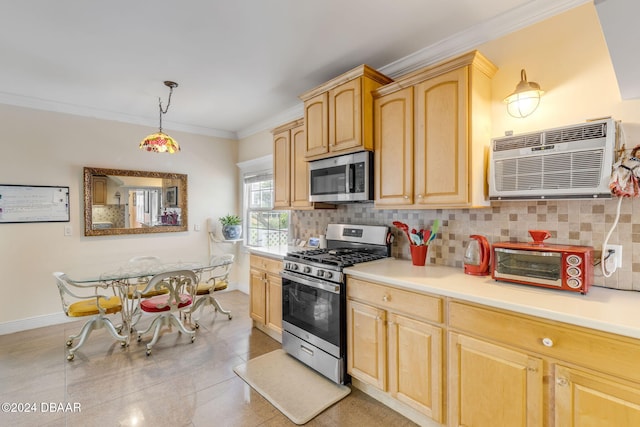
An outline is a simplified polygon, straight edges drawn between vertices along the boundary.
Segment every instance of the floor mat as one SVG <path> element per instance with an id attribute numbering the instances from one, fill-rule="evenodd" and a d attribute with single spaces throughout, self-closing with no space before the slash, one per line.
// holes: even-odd
<path id="1" fill-rule="evenodd" d="M 329 407 L 348 395 L 352 390 L 347 386 L 336 384 L 308 367 L 289 355 L 283 349 L 279 349 L 250 360 L 246 363 L 235 367 L 234 372 L 292 421 L 299 425 L 304 424 Z"/>

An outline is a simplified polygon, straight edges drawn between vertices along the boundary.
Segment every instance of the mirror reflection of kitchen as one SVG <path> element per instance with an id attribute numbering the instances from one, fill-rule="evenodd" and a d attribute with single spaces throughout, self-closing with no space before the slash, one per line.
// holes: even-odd
<path id="1" fill-rule="evenodd" d="M 101 175 L 92 175 L 92 229 L 122 228 L 142 228 L 147 227 L 181 225 L 181 210 L 178 204 L 179 192 L 176 183 L 166 179 L 149 177 Z"/>

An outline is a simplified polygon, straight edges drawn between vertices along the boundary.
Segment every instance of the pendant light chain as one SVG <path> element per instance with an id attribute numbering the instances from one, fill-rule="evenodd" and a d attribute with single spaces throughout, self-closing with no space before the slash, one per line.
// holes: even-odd
<path id="1" fill-rule="evenodd" d="M 174 87 L 178 85 L 174 83 L 168 85 L 168 82 L 165 82 L 165 86 L 166 84 L 170 89 L 169 95 L 168 97 L 168 101 L 165 109 L 163 111 L 161 97 L 159 97 L 159 112 L 160 110 L 159 119 L 159 132 L 162 133 L 162 116 L 167 113 L 170 105 L 172 92 Z"/>

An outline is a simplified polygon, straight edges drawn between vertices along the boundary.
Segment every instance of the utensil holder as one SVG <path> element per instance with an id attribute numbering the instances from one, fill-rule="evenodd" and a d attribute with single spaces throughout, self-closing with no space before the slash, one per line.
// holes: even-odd
<path id="1" fill-rule="evenodd" d="M 416 266 L 425 266 L 426 257 L 428 249 L 428 245 L 410 245 L 412 263 Z"/>

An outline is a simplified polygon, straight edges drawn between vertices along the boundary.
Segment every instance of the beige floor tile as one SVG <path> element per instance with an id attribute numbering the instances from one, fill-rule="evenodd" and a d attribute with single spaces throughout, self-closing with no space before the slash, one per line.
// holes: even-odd
<path id="1" fill-rule="evenodd" d="M 218 298 L 223 307 L 232 310 L 233 319 L 209 309 L 203 312 L 194 343 L 175 329 L 165 329 L 149 357 L 145 353 L 146 336 L 139 344 L 134 338 L 128 347 L 123 348 L 103 329 L 94 331 L 72 362 L 67 361 L 65 343 L 68 335 L 79 332 L 84 322 L 80 321 L 0 336 L 0 400 L 17 403 L 34 402 L 38 408 L 37 413 L 0 413 L 0 425 L 61 427 L 160 426 L 218 427 L 287 426 L 295 425 L 237 376 L 232 369 L 247 360 L 282 347 L 278 342 L 252 327 L 248 312 L 248 296 L 238 291 L 220 293 Z M 405 418 L 356 389 L 351 394 L 309 422 L 307 426 L 405 426 L 414 425 Z M 78 413 L 41 412 L 42 403 L 79 403 L 82 410 Z M 151 319 L 146 317 L 138 326 L 143 328 Z"/>

